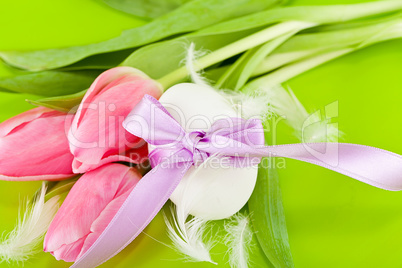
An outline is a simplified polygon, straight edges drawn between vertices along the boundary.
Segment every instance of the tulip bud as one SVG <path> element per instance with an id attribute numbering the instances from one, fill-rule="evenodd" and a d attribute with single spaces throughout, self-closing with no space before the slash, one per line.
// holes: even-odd
<path id="1" fill-rule="evenodd" d="M 84 97 L 74 118 L 68 137 L 70 144 L 70 150 L 74 156 L 73 169 L 75 173 L 83 173 L 107 163 L 121 161 L 139 163 L 146 159 L 147 153 L 146 143 L 141 139 L 130 134 L 122 127 L 122 122 L 132 109 L 142 98 L 146 94 L 159 98 L 162 93 L 162 88 L 159 83 L 151 79 L 144 73 L 136 69 L 129 67 L 118 67 L 109 70 L 101 74 L 93 83 Z"/>
<path id="2" fill-rule="evenodd" d="M 58 180 L 71 177 L 73 173 L 71 168 L 73 157 L 69 149 L 65 128 L 70 126 L 72 119 L 72 115 L 52 110 L 47 108 L 40 107 L 28 111 L 14 117 L 0 124 L 0 179 L 7 180 Z"/>
<path id="3" fill-rule="evenodd" d="M 105 229 L 122 205 L 138 182 L 141 176 L 137 170 L 121 164 L 110 163 L 86 173 L 76 182 L 57 213 L 49 228 L 44 241 L 44 250 L 54 255 L 57 260 L 63 260 L 69 262 L 74 262 L 88 250 Z"/>

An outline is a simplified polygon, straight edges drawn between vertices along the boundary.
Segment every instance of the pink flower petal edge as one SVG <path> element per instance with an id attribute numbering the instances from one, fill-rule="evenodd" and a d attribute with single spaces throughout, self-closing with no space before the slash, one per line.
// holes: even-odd
<path id="1" fill-rule="evenodd" d="M 159 98 L 163 91 L 161 85 L 157 82 L 151 79 L 144 73 L 132 67 L 116 67 L 101 74 L 94 82 L 84 97 L 73 120 L 71 128 L 68 135 L 71 153 L 74 155 L 73 172 L 78 173 L 82 173 L 96 168 L 104 164 L 116 161 L 125 161 L 135 163 L 139 163 L 126 155 L 124 154 L 128 151 L 133 151 L 142 147 L 142 139 L 129 134 L 122 126 L 122 122 L 132 109 L 142 98 L 146 94 Z"/>
<path id="2" fill-rule="evenodd" d="M 111 163 L 86 173 L 78 180 L 71 190 L 52 222 L 45 237 L 44 244 L 44 250 L 51 253 L 59 260 L 64 260 L 68 262 L 73 262 L 83 254 L 95 241 L 107 226 L 124 202 L 141 177 L 137 170 L 121 164 Z"/>
<path id="3" fill-rule="evenodd" d="M 73 115 L 56 111 L 43 107 L 39 107 L 25 112 L 14 117 L 0 124 L 0 180 L 19 180 L 23 181 L 32 180 L 61 180 L 74 176 L 72 169 L 73 156 L 70 152 L 66 133 L 70 126 L 72 121 Z"/>

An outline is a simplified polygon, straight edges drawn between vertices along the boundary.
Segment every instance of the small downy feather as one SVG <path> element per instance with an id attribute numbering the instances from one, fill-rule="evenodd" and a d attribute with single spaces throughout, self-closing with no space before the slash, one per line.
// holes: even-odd
<path id="1" fill-rule="evenodd" d="M 210 251 L 213 245 L 211 241 L 204 241 L 204 236 L 207 226 L 208 221 L 202 219 L 194 216 L 190 216 L 189 211 L 191 211 L 192 206 L 192 202 L 197 194 L 197 192 L 191 191 L 187 191 L 185 187 L 179 199 L 170 209 L 172 220 L 170 220 L 164 213 L 164 219 L 167 226 L 169 239 L 171 239 L 175 248 L 179 253 L 183 254 L 186 261 L 193 262 L 209 262 L 214 264 L 218 263 L 213 262 L 210 255 Z M 187 185 L 191 184 L 193 179 L 196 177 L 197 171 L 203 168 L 203 166 L 209 164 L 213 156 L 202 163 L 187 180 Z"/>
<path id="2" fill-rule="evenodd" d="M 183 254 L 185 260 L 191 262 L 209 262 L 215 264 L 212 260 L 210 255 L 211 243 L 204 243 L 203 238 L 205 232 L 207 221 L 193 216 L 190 220 L 187 220 L 189 214 L 184 213 L 184 216 L 183 216 L 182 209 L 179 209 L 173 205 L 170 210 L 172 215 L 173 220 L 171 222 L 164 213 L 164 217 L 168 230 L 168 236 L 173 242 L 175 248 L 179 253 Z M 186 216 L 186 221 L 182 219 Z"/>
<path id="3" fill-rule="evenodd" d="M 319 111 L 309 114 L 290 88 L 286 89 L 279 86 L 264 90 L 265 98 L 269 99 L 269 105 L 274 113 L 277 115 L 285 118 L 285 122 L 295 130 L 295 134 L 298 139 L 304 143 L 315 142 L 337 142 L 342 133 L 338 129 L 337 124 L 330 124 L 325 120 L 321 120 L 321 115 Z"/>
<path id="4" fill-rule="evenodd" d="M 196 63 L 197 58 L 201 57 L 206 54 L 205 53 L 205 52 L 199 50 L 195 50 L 195 44 L 191 43 L 188 48 L 185 60 L 185 65 L 190 75 L 191 80 L 196 84 L 199 85 L 209 86 L 209 84 L 206 79 L 202 76 L 200 74 L 198 70 L 196 70 L 196 66 L 197 62 Z"/>
<path id="5" fill-rule="evenodd" d="M 46 188 L 44 183 L 40 191 L 32 203 L 28 202 L 27 203 L 24 215 L 21 218 L 21 212 L 20 214 L 18 222 L 14 230 L 4 237 L 0 243 L 0 261 L 11 262 L 11 261 L 20 262 L 26 261 L 28 259 L 33 255 L 41 251 L 40 245 L 47 230 L 59 207 L 59 196 L 52 197 L 52 198 L 45 202 Z"/>
<path id="6" fill-rule="evenodd" d="M 270 100 L 265 93 L 256 91 L 252 93 L 244 93 L 239 91 L 227 90 L 219 90 L 219 93 L 224 96 L 238 113 L 240 117 L 246 119 L 255 118 L 259 118 L 264 121 L 272 116 L 273 112 L 270 106 Z"/>
<path id="7" fill-rule="evenodd" d="M 249 216 L 239 212 L 226 222 L 224 226 L 225 230 L 228 233 L 225 237 L 225 243 L 229 249 L 229 263 L 232 268 L 248 268 L 250 260 L 249 257 L 249 250 L 253 247 L 252 240 L 253 233 L 250 226 L 250 221 Z"/>

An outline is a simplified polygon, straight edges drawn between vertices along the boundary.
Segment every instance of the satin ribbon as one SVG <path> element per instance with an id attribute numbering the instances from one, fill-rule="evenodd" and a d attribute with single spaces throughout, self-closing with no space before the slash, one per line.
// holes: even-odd
<path id="1" fill-rule="evenodd" d="M 293 144 L 270 146 L 263 146 L 264 139 L 262 123 L 258 120 L 246 120 L 235 118 L 228 120 L 219 120 L 214 123 L 209 131 L 195 131 L 188 134 L 181 126 L 157 100 L 147 94 L 136 106 L 124 122 L 124 127 L 131 133 L 144 139 L 157 148 L 149 154 L 153 169 L 143 177 L 133 190 L 106 229 L 89 249 L 72 267 L 77 268 L 86 268 L 98 266 L 118 253 L 135 239 L 151 221 L 167 201 L 188 169 L 193 165 L 198 165 L 210 156 L 215 155 L 227 158 L 231 165 L 247 165 L 255 162 L 246 160 L 256 157 L 286 157 L 310 163 L 330 169 L 376 187 L 391 190 L 402 190 L 402 156 L 391 152 L 376 148 L 362 145 L 343 143 L 325 143 Z"/>

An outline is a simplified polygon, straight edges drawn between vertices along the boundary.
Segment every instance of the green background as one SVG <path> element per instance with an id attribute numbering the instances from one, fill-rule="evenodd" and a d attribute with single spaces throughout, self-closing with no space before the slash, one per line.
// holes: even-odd
<path id="1" fill-rule="evenodd" d="M 291 248 L 297 268 L 348 267 L 384 268 L 402 267 L 402 192 L 389 192 L 372 187 L 325 169 L 304 163 L 287 160 L 286 169 L 280 170 L 280 175 Z M 337 120 L 340 130 L 346 134 L 341 141 L 380 147 L 401 154 L 402 114 L 402 40 L 396 40 L 373 46 L 333 61 L 291 80 L 288 84 L 311 113 L 335 101 L 339 101 L 339 116 Z M 30 50 L 86 44 L 103 40 L 116 36 L 123 30 L 145 23 L 124 13 L 112 9 L 96 0 L 21 0 L 17 1 L 0 1 L 0 50 Z M 159 214 L 141 236 L 120 254 L 101 267 L 217 267 L 212 264 L 183 262 L 175 251 L 154 239 L 169 244 L 162 218 Z M 39 186 L 40 182 L 6 182 L 0 181 L 0 233 L 12 229 L 18 214 L 19 201 L 30 197 Z M 0 122 L 32 107 L 23 100 L 33 96 L 0 93 Z M 69 267 L 68 263 L 55 261 L 50 254 L 41 253 L 26 263 L 24 267 Z M 278 126 L 278 143 L 296 142 L 286 126 L 281 122 Z M 327 4 L 364 2 L 347 0 L 296 0 L 291 4 Z M 228 267 L 223 245 L 218 245 L 213 251 L 213 259 L 219 262 L 218 267 Z M 257 247 L 252 255 L 253 267 L 269 267 Z M 6 67 L 0 64 L 0 77 L 9 75 Z M 18 265 L 2 263 L 0 267 L 15 267 Z"/>

